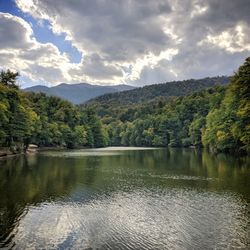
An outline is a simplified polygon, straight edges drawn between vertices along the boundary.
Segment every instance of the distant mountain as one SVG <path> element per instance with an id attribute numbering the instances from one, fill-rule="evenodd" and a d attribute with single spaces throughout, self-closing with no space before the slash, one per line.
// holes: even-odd
<path id="1" fill-rule="evenodd" d="M 24 91 L 29 92 L 41 92 L 46 94 L 50 96 L 57 96 L 72 102 L 72 103 L 77 104 L 83 103 L 91 99 L 104 94 L 130 90 L 134 89 L 135 87 L 128 85 L 117 85 L 109 86 L 93 85 L 85 83 L 73 84 L 69 84 L 63 83 L 53 87 L 48 87 L 40 85 L 35 86 L 24 89 Z"/>
<path id="2" fill-rule="evenodd" d="M 150 85 L 122 92 L 116 93 L 111 93 L 103 95 L 88 101 L 86 105 L 106 105 L 104 106 L 111 105 L 118 106 L 125 105 L 138 104 L 156 100 L 160 98 L 168 98 L 187 95 L 198 91 L 218 85 L 225 85 L 230 82 L 230 78 L 226 76 L 210 77 L 197 80 L 193 79 L 181 81 L 176 81 L 158 84 Z"/>

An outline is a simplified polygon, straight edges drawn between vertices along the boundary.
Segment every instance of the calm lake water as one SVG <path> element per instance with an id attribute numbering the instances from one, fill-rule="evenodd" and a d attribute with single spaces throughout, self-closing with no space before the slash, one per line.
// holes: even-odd
<path id="1" fill-rule="evenodd" d="M 244 158 L 239 159 L 226 155 L 214 155 L 189 149 L 160 149 L 108 148 L 104 149 L 43 152 L 35 155 L 22 156 L 0 161 L 0 248 L 29 249 L 250 249 L 250 158 Z"/>

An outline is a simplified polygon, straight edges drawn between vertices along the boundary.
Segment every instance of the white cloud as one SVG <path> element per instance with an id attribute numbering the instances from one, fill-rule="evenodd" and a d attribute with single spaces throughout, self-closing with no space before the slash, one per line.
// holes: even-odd
<path id="1" fill-rule="evenodd" d="M 246 51 L 250 51 L 250 38 L 246 36 L 246 34 L 250 34 L 250 28 L 247 27 L 239 24 L 233 28 L 224 31 L 217 35 L 207 35 L 206 39 L 202 40 L 197 44 L 201 46 L 207 43 L 212 45 L 216 47 L 222 48 L 231 53 L 241 52 Z"/>
<path id="2" fill-rule="evenodd" d="M 67 75 L 67 68 L 70 63 L 68 58 L 65 54 L 61 54 L 57 47 L 51 43 L 47 43 L 43 44 L 38 42 L 33 36 L 33 33 L 31 27 L 27 22 L 20 18 L 6 13 L 0 13 L 0 22 L 1 32 L 6 36 L 1 36 L 0 43 L 1 44 L 0 51 L 0 63 L 6 68 L 19 71 L 24 76 L 28 77 L 32 80 L 51 81 L 56 82 L 71 78 Z"/>
<path id="3" fill-rule="evenodd" d="M 249 54 L 250 38 L 249 26 L 250 22 L 250 7 L 249 0 L 188 0 L 184 1 L 178 0 L 173 1 L 163 0 L 126 1 L 106 0 L 99 1 L 95 0 L 77 0 L 73 1 L 63 0 L 15 0 L 20 10 L 34 17 L 40 25 L 47 20 L 51 29 L 56 34 L 63 34 L 82 55 L 80 63 L 71 63 L 68 54 L 61 53 L 57 47 L 51 43 L 41 43 L 37 41 L 33 34 L 31 26 L 21 18 L 8 14 L 2 14 L 0 29 L 6 36 L 0 36 L 0 54 L 1 65 L 18 70 L 33 80 L 45 81 L 53 83 L 65 82 L 118 83 L 126 82 L 139 85 L 147 83 L 162 82 L 175 79 L 181 79 L 230 74 L 238 67 Z"/>
<path id="4" fill-rule="evenodd" d="M 98 55 L 93 55 L 80 62 L 79 64 L 71 63 L 66 53 L 60 53 L 59 49 L 52 43 L 40 43 L 34 38 L 31 26 L 27 22 L 20 18 L 6 13 L 0 13 L 0 22 L 1 32 L 6 36 L 1 36 L 0 41 L 1 46 L 0 49 L 0 62 L 4 69 L 8 68 L 15 71 L 18 70 L 23 76 L 27 77 L 33 81 L 39 81 L 52 83 L 69 82 L 89 81 L 90 82 L 101 82 L 104 80 L 108 81 L 116 76 L 122 76 L 122 72 L 112 65 L 105 65 Z"/>
<path id="5" fill-rule="evenodd" d="M 135 62 L 135 63 L 128 64 L 124 64 L 124 67 L 131 68 L 131 73 L 126 75 L 126 79 L 134 81 L 133 80 L 141 79 L 140 78 L 140 77 L 142 70 L 146 67 L 153 69 L 157 66 L 160 61 L 163 60 L 171 61 L 174 56 L 178 54 L 178 49 L 168 49 L 164 51 L 161 51 L 159 55 L 157 56 L 150 52 L 150 53 L 146 55 L 142 58 L 138 58 Z M 173 72 L 171 71 L 170 71 L 171 73 Z"/>
<path id="6" fill-rule="evenodd" d="M 207 10 L 208 12 L 208 8 L 210 8 L 206 5 L 203 5 L 203 6 L 198 3 L 194 3 L 194 5 L 192 6 L 194 6 L 192 11 L 191 12 L 190 16 L 192 17 L 190 18 L 194 18 L 196 16 L 203 15 Z"/>
<path id="7" fill-rule="evenodd" d="M 37 19 L 45 19 L 49 21 L 52 29 L 55 34 L 65 33 L 67 38 L 84 56 L 80 64 L 76 65 L 69 70 L 72 79 L 81 81 L 84 75 L 86 80 L 93 82 L 102 82 L 119 83 L 124 82 L 128 79 L 139 79 L 142 71 L 144 67 L 154 67 L 160 60 L 164 59 L 171 60 L 177 50 L 171 40 L 175 39 L 172 31 L 166 32 L 167 29 L 163 27 L 164 16 L 172 10 L 167 1 L 163 0 L 154 1 L 136 2 L 125 1 L 118 4 L 118 2 L 109 0 L 105 1 L 77 1 L 69 3 L 68 1 L 30 1 L 16 0 L 17 4 L 22 11 L 27 12 Z M 129 67 L 131 72 L 125 73 L 123 69 Z M 98 56 L 98 60 L 94 59 Z"/>

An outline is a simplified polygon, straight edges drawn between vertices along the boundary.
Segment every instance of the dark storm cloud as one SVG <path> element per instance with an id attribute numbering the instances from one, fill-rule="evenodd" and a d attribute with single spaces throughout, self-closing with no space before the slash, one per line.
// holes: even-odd
<path id="1" fill-rule="evenodd" d="M 208 12 L 204 15 L 200 16 L 197 21 L 202 21 L 212 27 L 216 29 L 221 31 L 226 27 L 230 26 L 234 26 L 236 22 L 243 21 L 247 23 L 248 24 L 250 24 L 250 4 L 248 0 L 222 0 L 218 1 L 212 0 L 211 1 L 207 1 L 207 3 L 209 7 Z"/>

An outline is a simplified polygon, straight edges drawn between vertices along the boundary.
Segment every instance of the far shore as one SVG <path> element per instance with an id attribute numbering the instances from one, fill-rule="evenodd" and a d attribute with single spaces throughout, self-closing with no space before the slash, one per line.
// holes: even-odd
<path id="1" fill-rule="evenodd" d="M 14 152 L 9 149 L 9 148 L 5 147 L 1 147 L 0 150 L 0 160 L 22 155 L 30 155 L 35 154 L 39 152 L 49 151 L 53 151 L 74 150 L 80 150 L 105 152 L 106 151 L 123 151 L 144 150 L 154 150 L 162 148 L 170 148 L 168 147 L 146 147 L 140 146 L 142 147 L 130 146 L 111 146 L 94 148 L 88 147 L 81 147 L 69 148 L 62 146 L 58 146 L 38 147 L 37 145 L 31 144 L 29 148 L 24 152 L 17 152 L 19 151 Z M 188 147 L 174 147 L 176 148 L 180 148 L 185 149 L 183 148 L 194 150 L 201 150 L 201 147 L 190 146 Z M 208 150 L 210 153 L 217 154 L 222 153 Z M 243 156 L 240 154 L 236 154 L 236 156 Z"/>
<path id="2" fill-rule="evenodd" d="M 156 147 L 126 147 L 120 146 L 114 147 L 114 146 L 99 148 L 80 147 L 73 148 L 71 149 L 61 146 L 51 146 L 49 147 L 40 147 L 28 148 L 26 152 L 13 152 L 8 148 L 0 148 L 0 159 L 13 157 L 28 154 L 26 155 L 33 154 L 34 154 L 38 152 L 45 151 L 64 150 L 78 150 L 82 149 L 91 150 L 98 150 L 102 151 L 109 150 L 118 150 L 116 151 L 125 150 L 141 150 L 156 149 Z"/>

